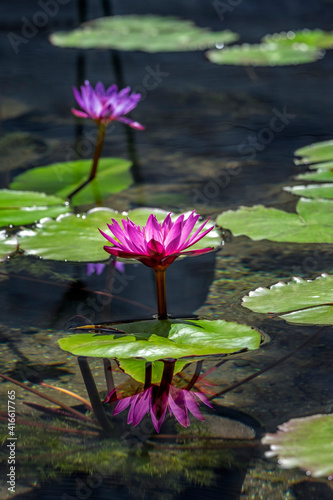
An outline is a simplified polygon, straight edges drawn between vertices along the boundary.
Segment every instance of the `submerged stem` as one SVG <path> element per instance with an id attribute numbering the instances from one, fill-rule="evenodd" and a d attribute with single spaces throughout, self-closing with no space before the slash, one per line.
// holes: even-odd
<path id="1" fill-rule="evenodd" d="M 165 288 L 165 269 L 155 269 L 155 274 L 157 290 L 158 315 L 158 319 L 167 319 L 166 293 Z"/>
<path id="2" fill-rule="evenodd" d="M 70 199 L 81 190 L 95 178 L 97 171 L 99 160 L 101 155 L 104 142 L 105 135 L 106 129 L 106 125 L 100 121 L 98 124 L 98 130 L 96 143 L 93 160 L 89 178 L 68 195 L 68 199 Z"/>

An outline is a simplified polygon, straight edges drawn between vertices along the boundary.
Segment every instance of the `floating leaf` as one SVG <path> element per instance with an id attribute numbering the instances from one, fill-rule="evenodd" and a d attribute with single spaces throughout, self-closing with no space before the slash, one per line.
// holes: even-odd
<path id="1" fill-rule="evenodd" d="M 299 196 L 303 196 L 309 198 L 314 198 L 333 199 L 333 183 L 327 183 L 325 184 L 311 184 L 304 186 L 300 186 L 284 187 L 283 189 L 295 195 Z"/>
<path id="2" fill-rule="evenodd" d="M 217 64 L 230 65 L 259 66 L 295 65 L 306 63 L 315 61 L 321 57 L 321 53 L 316 49 L 308 46 L 290 47 L 277 43 L 265 43 L 251 45 L 247 44 L 239 45 L 235 45 L 231 47 L 225 47 L 219 50 L 214 50 L 208 51 L 207 56 L 210 61 Z"/>
<path id="3" fill-rule="evenodd" d="M 317 171 L 313 172 L 308 172 L 297 176 L 296 179 L 300 180 L 317 181 L 321 182 L 328 181 L 332 181 L 333 183 L 333 170 L 319 169 Z M 332 166 L 333 168 L 333 164 L 332 162 Z"/>
<path id="4" fill-rule="evenodd" d="M 100 207 L 91 210 L 84 215 L 76 214 L 68 214 L 55 220 L 46 219 L 40 222 L 35 230 L 24 230 L 19 233 L 20 248 L 30 255 L 37 255 L 45 259 L 90 262 L 106 260 L 110 256 L 102 249 L 106 242 L 105 238 L 99 233 L 98 228 L 108 231 L 106 224 L 111 222 L 111 217 L 119 221 L 127 216 L 137 224 L 144 225 L 150 213 L 155 213 L 159 221 L 165 218 L 168 212 L 159 209 L 145 208 L 136 209 L 125 215 L 104 207 Z M 211 232 L 191 248 L 197 248 L 214 247 L 220 244 L 221 238 L 216 230 L 212 230 Z M 199 226 L 198 222 L 193 231 Z M 173 215 L 173 219 L 178 216 Z"/>
<path id="5" fill-rule="evenodd" d="M 73 334 L 59 341 L 60 347 L 64 350 L 76 355 L 122 359 L 131 358 L 142 358 L 148 361 L 154 361 L 169 358 L 179 358 L 220 354 L 229 354 L 246 349 L 253 350 L 259 348 L 261 337 L 259 332 L 245 325 L 219 320 L 212 321 L 208 320 L 152 320 L 121 324 L 116 325 L 116 329 L 127 333 L 110 333 L 109 335 L 92 333 L 82 334 Z M 96 331 L 101 327 L 95 325 Z M 95 327 L 87 327 L 88 331 Z M 102 329 L 105 331 L 105 324 Z"/>
<path id="6" fill-rule="evenodd" d="M 2 261 L 6 259 L 9 255 L 15 252 L 18 246 L 17 238 L 15 237 L 8 237 L 7 233 L 3 230 L 4 231 L 0 231 L 0 261 Z"/>
<path id="7" fill-rule="evenodd" d="M 328 477 L 332 478 L 333 472 L 333 448 L 332 444 L 333 426 L 333 414 L 319 415 L 321 414 L 303 418 L 292 419 L 278 427 L 279 431 L 275 434 L 266 434 L 262 440 L 263 444 L 270 445 L 271 451 L 265 453 L 267 457 L 277 456 L 279 461 L 279 465 L 284 468 L 291 468 L 298 467 L 306 471 L 308 475 L 315 477 Z"/>
<path id="8" fill-rule="evenodd" d="M 262 42 L 269 43 L 276 42 L 280 44 L 288 47 L 292 47 L 301 45 L 305 45 L 309 47 L 327 49 L 333 47 L 333 32 L 326 32 L 322 30 L 318 29 L 311 30 L 307 29 L 296 31 L 292 31 L 270 34 L 268 34 L 262 38 Z"/>
<path id="9" fill-rule="evenodd" d="M 254 240 L 268 239 L 273 241 L 303 243 L 333 243 L 333 201 L 301 198 L 298 202 L 296 208 L 297 214 L 286 212 L 272 208 L 267 208 L 263 206 L 259 205 L 251 207 L 242 207 L 236 211 L 226 211 L 219 215 L 216 221 L 217 224 L 225 228 L 230 229 L 235 236 L 241 235 L 245 235 Z"/>
<path id="10" fill-rule="evenodd" d="M 20 189 L 24 190 L 37 189 L 48 194 L 55 194 L 65 198 L 88 178 L 91 168 L 92 160 L 79 160 L 75 161 L 59 163 L 37 168 L 31 169 L 17 176 L 10 186 L 13 189 Z M 132 177 L 130 172 L 131 162 L 117 158 L 102 158 L 99 162 L 97 177 L 72 198 L 72 203 L 76 205 L 93 203 L 97 200 L 102 200 L 113 194 L 128 188 L 133 182 Z"/>
<path id="11" fill-rule="evenodd" d="M 15 191 L 3 189 L 4 190 L 0 190 L 0 226 L 31 224 L 45 217 L 56 217 L 69 211 L 69 207 L 65 204 L 63 199 L 55 196 L 48 196 L 44 193 L 27 191 Z"/>
<path id="12" fill-rule="evenodd" d="M 139 382 L 143 383 L 145 382 L 146 364 L 146 360 L 138 359 L 120 359 L 118 361 L 121 369 L 127 374 Z M 152 377 L 151 379 L 152 383 L 160 383 L 161 381 L 164 365 L 163 361 L 153 361 L 152 364 Z M 180 372 L 188 362 L 187 360 L 185 361 L 177 361 L 175 364 L 174 375 Z"/>
<path id="13" fill-rule="evenodd" d="M 299 158 L 295 160 L 295 163 L 299 165 L 304 164 L 313 164 L 309 167 L 312 169 L 333 169 L 333 140 L 329 140 L 315 143 L 298 149 L 294 154 Z"/>
<path id="14" fill-rule="evenodd" d="M 63 47 L 115 49 L 131 51 L 136 50 L 153 53 L 158 52 L 166 52 L 197 50 L 203 50 L 216 45 L 234 42 L 238 39 L 238 35 L 228 30 L 220 32 L 213 32 L 208 29 L 196 26 L 192 21 L 179 19 L 175 17 L 162 17 L 154 15 L 128 15 L 101 18 L 82 24 L 79 28 L 69 32 L 61 32 L 51 35 L 50 39 L 52 44 Z"/>
<path id="15" fill-rule="evenodd" d="M 0 159 L 0 171 L 4 172 L 13 170 L 21 166 L 34 161 L 40 157 L 45 152 L 46 146 L 41 140 L 39 140 L 27 133 L 19 132 L 12 132 L 0 138 L 0 150 L 1 154 Z"/>
<path id="16" fill-rule="evenodd" d="M 333 325 L 333 275 L 323 274 L 314 280 L 304 280 L 300 278 L 294 278 L 287 283 L 280 282 L 268 288 L 259 288 L 250 292 L 248 296 L 243 297 L 243 306 L 255 312 L 264 313 L 274 313 L 280 317 L 292 323 L 316 324 L 321 325 Z"/>

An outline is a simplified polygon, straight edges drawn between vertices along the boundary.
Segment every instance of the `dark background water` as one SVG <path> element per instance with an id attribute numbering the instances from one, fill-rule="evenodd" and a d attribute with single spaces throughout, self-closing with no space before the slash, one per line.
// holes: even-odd
<path id="1" fill-rule="evenodd" d="M 141 52 L 119 52 L 124 81 L 132 87 L 142 87 L 148 68 L 159 69 L 165 74 L 156 88 L 149 90 L 133 113 L 134 118 L 146 126 L 146 131 L 134 134 L 144 185 L 131 187 L 127 192 L 106 200 L 107 205 L 120 210 L 141 206 L 156 206 L 171 210 L 195 209 L 205 215 L 215 216 L 225 209 L 260 203 L 293 211 L 297 200 L 280 189 L 292 181 L 292 176 L 305 169 L 293 165 L 293 153 L 298 147 L 333 137 L 332 116 L 333 52 L 328 50 L 324 58 L 314 63 L 292 67 L 257 68 L 250 72 L 241 67 L 220 66 L 209 63 L 203 52 L 146 54 Z M 59 7 L 59 12 L 15 51 L 10 41 L 11 32 L 21 36 L 26 19 L 31 21 L 40 9 L 39 1 L 15 1 L 0 4 L 0 101 L 1 135 L 27 131 L 38 146 L 36 156 L 23 158 L 17 152 L 19 166 L 8 173 L 5 165 L 1 167 L 2 187 L 7 187 L 13 175 L 28 168 L 92 154 L 91 134 L 94 129 L 89 123 L 78 123 L 69 111 L 74 104 L 72 87 L 87 79 L 112 84 L 116 76 L 109 51 L 83 51 L 53 47 L 47 39 L 53 31 L 76 28 L 85 8 L 87 20 L 104 15 L 105 8 L 113 9 L 114 14 L 150 13 L 179 16 L 215 30 L 230 29 L 240 34 L 240 41 L 254 43 L 267 33 L 306 28 L 332 29 L 333 3 L 328 1 L 242 1 L 221 19 L 213 3 L 205 0 L 160 2 L 96 1 L 79 2 L 72 0 Z M 217 256 L 215 278 L 205 302 L 215 262 L 199 262 L 199 271 L 192 277 L 196 264 L 189 264 L 189 274 L 181 262 L 170 268 L 168 297 L 171 311 L 176 314 L 196 312 L 258 325 L 271 336 L 271 343 L 260 351 L 233 362 L 217 374 L 215 382 L 222 387 L 265 366 L 300 344 L 315 329 L 290 326 L 281 321 L 262 320 L 258 315 L 249 315 L 239 306 L 240 298 L 250 290 L 289 278 L 296 273 L 308 279 L 332 270 L 332 253 L 329 246 L 322 248 L 311 268 L 303 263 L 314 255 L 314 247 L 263 242 L 252 243 L 243 238 L 227 242 Z M 105 287 L 105 276 L 87 278 L 85 266 L 36 263 L 35 259 L 22 258 L 22 265 L 15 260 L 1 265 L 2 371 L 11 372 L 19 363 L 40 364 L 68 362 L 72 375 L 63 381 L 56 366 L 46 379 L 84 390 L 77 368 L 57 347 L 56 340 L 63 333 L 55 333 L 82 305 L 86 308 L 91 293 L 81 289 L 97 290 Z M 330 355 L 333 349 L 330 332 L 326 330 L 318 344 L 303 351 L 280 371 L 273 371 L 217 401 L 251 414 L 262 421 L 266 429 L 273 432 L 278 424 L 290 418 L 332 411 Z M 262 459 L 253 466 L 254 474 L 248 476 L 247 487 L 241 498 L 288 498 L 318 498 L 331 494 L 316 490 L 313 494 L 299 486 L 289 489 L 291 482 L 303 483 L 303 475 L 282 473 Z M 88 306 L 98 320 L 151 315 L 154 309 L 154 289 L 149 270 L 139 268 L 137 276 L 115 301 L 103 308 Z M 239 148 L 267 127 L 274 114 L 285 110 L 291 116 L 290 123 L 253 157 Z M 125 132 L 118 123 L 107 138 L 103 155 L 128 157 Z M 202 498 L 219 498 L 222 487 L 197 493 Z M 68 488 L 66 478 L 54 492 L 56 499 Z M 49 498 L 51 487 L 40 492 L 26 498 Z M 60 286 L 54 284 L 56 272 L 68 276 L 68 282 L 60 279 Z M 278 488 L 272 492 L 268 485 L 273 474 Z M 119 485 L 114 498 L 128 498 Z M 177 284 L 178 272 L 182 274 L 185 292 Z"/>

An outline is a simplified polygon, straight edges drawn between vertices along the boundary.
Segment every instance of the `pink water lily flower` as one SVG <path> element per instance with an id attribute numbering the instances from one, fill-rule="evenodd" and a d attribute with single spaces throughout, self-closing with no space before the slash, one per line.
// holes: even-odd
<path id="1" fill-rule="evenodd" d="M 193 211 L 186 219 L 184 215 L 180 215 L 175 222 L 172 222 L 170 212 L 161 224 L 157 220 L 156 216 L 152 214 L 148 217 L 146 225 L 141 228 L 132 221 L 123 219 L 122 226 L 114 219 L 112 219 L 112 224 L 107 224 L 113 236 L 107 234 L 100 230 L 101 234 L 114 246 L 104 246 L 104 250 L 110 254 L 117 257 L 137 259 L 147 266 L 157 270 L 165 270 L 175 259 L 181 255 L 200 255 L 212 251 L 213 247 L 186 251 L 186 249 L 192 246 L 210 232 L 215 227 L 213 226 L 203 231 L 204 226 L 208 223 L 208 219 L 191 235 L 195 225 L 200 216 Z"/>
<path id="2" fill-rule="evenodd" d="M 132 120 L 125 116 L 127 114 L 135 108 L 141 98 L 141 94 L 137 93 L 130 94 L 130 86 L 118 91 L 117 85 L 112 85 L 106 90 L 102 82 L 98 82 L 94 89 L 87 80 L 81 88 L 81 93 L 77 88 L 73 87 L 73 92 L 77 102 L 83 111 L 72 109 L 73 115 L 84 118 L 90 118 L 98 124 L 101 123 L 106 125 L 113 121 L 118 121 L 126 124 L 135 129 L 143 130 L 145 127 L 139 123 Z"/>
<path id="3" fill-rule="evenodd" d="M 174 416 L 183 427 L 187 427 L 190 425 L 189 412 L 197 419 L 204 421 L 204 418 L 198 408 L 201 401 L 208 407 L 213 408 L 213 406 L 205 395 L 200 392 L 193 392 L 186 389 L 181 389 L 167 383 L 161 395 L 160 386 L 153 384 L 143 391 L 123 399 L 118 399 L 115 388 L 107 397 L 105 402 L 111 403 L 117 401 L 117 405 L 113 413 L 115 415 L 130 407 L 128 414 L 127 423 L 136 426 L 140 423 L 144 416 L 150 412 L 152 422 L 156 431 L 159 433 L 168 408 L 170 415 Z"/>

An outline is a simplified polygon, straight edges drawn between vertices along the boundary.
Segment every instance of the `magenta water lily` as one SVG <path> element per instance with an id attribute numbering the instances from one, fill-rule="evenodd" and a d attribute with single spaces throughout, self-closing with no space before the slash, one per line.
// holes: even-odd
<path id="1" fill-rule="evenodd" d="M 212 251 L 214 247 L 209 247 L 202 249 L 190 250 L 186 250 L 208 234 L 214 227 L 214 225 L 203 231 L 204 227 L 207 223 L 208 219 L 191 235 L 192 231 L 200 216 L 193 211 L 187 218 L 182 214 L 173 223 L 170 212 L 161 224 L 159 223 L 155 215 L 151 214 L 148 218 L 146 225 L 141 227 L 130 220 L 122 219 L 122 227 L 115 219 L 111 219 L 113 224 L 107 224 L 114 236 L 113 237 L 100 230 L 101 234 L 114 246 L 104 246 L 105 250 L 112 255 L 119 257 L 137 259 L 149 267 L 154 269 L 165 270 L 175 259 L 181 255 L 199 255 Z"/>
<path id="2" fill-rule="evenodd" d="M 111 121 L 118 121 L 126 124 L 135 129 L 143 130 L 145 127 L 139 123 L 132 120 L 125 116 L 136 107 L 141 97 L 140 93 L 130 93 L 131 89 L 127 87 L 119 91 L 117 85 L 112 85 L 106 90 L 102 82 L 98 82 L 94 89 L 88 80 L 81 87 L 81 93 L 77 88 L 73 87 L 73 91 L 76 101 L 83 110 L 72 109 L 73 114 L 79 117 L 86 118 L 90 118 L 98 124 L 108 125 Z"/>
<path id="3" fill-rule="evenodd" d="M 157 287 L 158 313 L 160 319 L 167 318 L 165 287 L 165 271 L 169 265 L 173 263 L 175 259 L 181 255 L 200 255 L 212 251 L 214 247 L 208 247 L 203 249 L 187 250 L 210 232 L 215 226 L 204 229 L 209 219 L 204 222 L 195 232 L 191 234 L 200 216 L 193 211 L 186 217 L 182 214 L 173 223 L 170 212 L 161 224 L 152 213 L 148 218 L 146 225 L 141 227 L 127 218 L 122 220 L 122 227 L 114 218 L 108 226 L 113 236 L 110 236 L 100 229 L 101 233 L 113 246 L 104 246 L 105 251 L 116 257 L 136 259 L 149 267 L 153 268 L 155 272 Z"/>
<path id="4" fill-rule="evenodd" d="M 74 96 L 81 109 L 79 110 L 72 108 L 72 111 L 75 116 L 92 119 L 98 125 L 98 131 L 93 160 L 89 178 L 72 192 L 68 195 L 69 200 L 91 181 L 95 178 L 97 171 L 99 159 L 101 155 L 107 126 L 110 122 L 117 121 L 125 124 L 135 129 L 143 130 L 145 127 L 139 123 L 130 119 L 126 115 L 135 108 L 141 98 L 141 94 L 137 93 L 131 93 L 130 86 L 118 91 L 117 85 L 112 85 L 106 90 L 102 82 L 98 82 L 94 89 L 88 81 L 86 81 L 81 87 L 81 93 L 77 88 L 73 87 Z"/>

